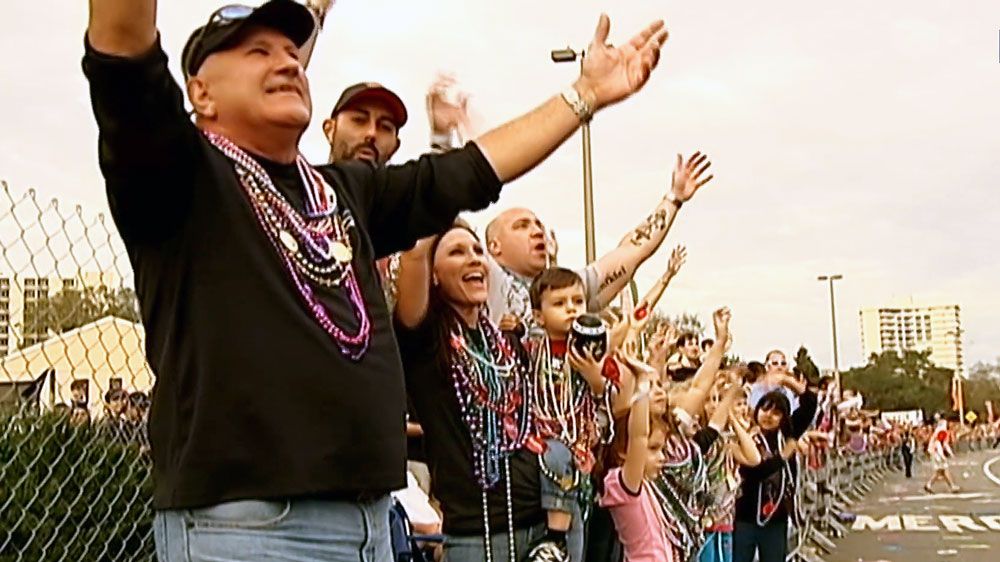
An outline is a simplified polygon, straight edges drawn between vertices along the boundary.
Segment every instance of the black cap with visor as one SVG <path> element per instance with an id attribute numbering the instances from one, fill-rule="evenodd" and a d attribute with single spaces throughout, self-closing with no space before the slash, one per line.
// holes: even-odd
<path id="1" fill-rule="evenodd" d="M 194 31 L 186 43 L 182 53 L 182 68 L 186 79 L 196 74 L 209 55 L 232 47 L 239 39 L 242 32 L 250 26 L 261 26 L 275 29 L 288 37 L 297 47 L 301 47 L 311 36 L 315 27 L 315 21 L 309 10 L 302 5 L 291 0 L 271 0 L 255 8 L 243 5 L 227 5 L 213 12 L 207 23 Z"/>

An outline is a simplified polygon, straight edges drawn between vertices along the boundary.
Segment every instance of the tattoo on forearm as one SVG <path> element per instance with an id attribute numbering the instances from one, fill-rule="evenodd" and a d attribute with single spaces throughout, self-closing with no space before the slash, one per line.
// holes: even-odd
<path id="1" fill-rule="evenodd" d="M 640 226 L 635 229 L 630 239 L 632 244 L 638 246 L 650 240 L 655 235 L 662 231 L 666 228 L 667 220 L 667 211 L 664 209 L 659 209 L 648 217 Z"/>
<path id="2" fill-rule="evenodd" d="M 626 273 L 626 269 L 625 266 L 622 266 L 608 274 L 601 283 L 599 287 L 599 291 L 603 291 L 611 286 L 616 282 L 624 277 Z"/>

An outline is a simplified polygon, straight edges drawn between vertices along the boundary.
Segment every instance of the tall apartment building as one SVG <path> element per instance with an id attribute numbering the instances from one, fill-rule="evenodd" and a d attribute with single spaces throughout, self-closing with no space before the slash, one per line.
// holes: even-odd
<path id="1" fill-rule="evenodd" d="M 0 355 L 5 355 L 11 351 L 40 343 L 50 337 L 50 332 L 41 325 L 25 326 L 25 310 L 31 311 L 40 302 L 65 290 L 105 287 L 115 289 L 120 287 L 120 277 L 112 272 L 82 272 L 72 277 L 51 276 L 39 277 L 0 274 Z"/>
<path id="2" fill-rule="evenodd" d="M 909 299 L 881 307 L 864 308 L 860 312 L 861 336 L 864 358 L 887 351 L 900 352 L 904 350 L 930 351 L 930 360 L 937 366 L 954 370 L 961 376 L 965 376 L 962 346 L 962 334 L 959 304 L 921 304 Z"/>

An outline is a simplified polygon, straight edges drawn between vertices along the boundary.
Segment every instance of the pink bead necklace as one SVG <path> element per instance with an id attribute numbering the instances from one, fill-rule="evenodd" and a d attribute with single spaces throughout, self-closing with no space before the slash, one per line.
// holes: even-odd
<path id="1" fill-rule="evenodd" d="M 256 218 L 278 255 L 304 303 L 316 321 L 334 341 L 345 356 L 356 362 L 363 358 L 370 344 L 371 324 L 354 270 L 350 230 L 356 225 L 348 208 L 338 209 L 336 193 L 319 172 L 312 168 L 301 155 L 297 157 L 296 164 L 306 190 L 307 209 L 304 216 L 297 211 L 277 188 L 265 170 L 251 157 L 227 138 L 210 132 L 204 132 L 209 141 L 234 163 L 235 170 Z M 312 285 L 328 288 L 343 288 L 358 326 L 356 333 L 348 333 L 334 322 L 328 309 L 316 296 Z"/>

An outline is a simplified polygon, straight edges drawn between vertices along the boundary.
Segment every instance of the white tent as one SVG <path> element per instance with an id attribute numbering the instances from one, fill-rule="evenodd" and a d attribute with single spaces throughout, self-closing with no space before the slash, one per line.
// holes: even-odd
<path id="1" fill-rule="evenodd" d="M 0 383 L 15 383 L 18 388 L 36 380 L 48 370 L 55 370 L 40 390 L 39 399 L 43 405 L 52 406 L 58 403 L 71 403 L 71 385 L 74 380 L 88 380 L 88 405 L 92 414 L 99 415 L 103 410 L 105 392 L 119 382 L 124 390 L 129 392 L 140 391 L 150 393 L 155 378 L 144 357 L 144 328 L 139 324 L 111 316 L 107 316 L 83 326 L 54 336 L 43 342 L 14 352 L 0 359 Z"/>

